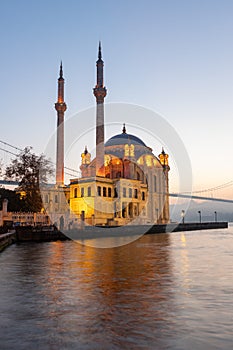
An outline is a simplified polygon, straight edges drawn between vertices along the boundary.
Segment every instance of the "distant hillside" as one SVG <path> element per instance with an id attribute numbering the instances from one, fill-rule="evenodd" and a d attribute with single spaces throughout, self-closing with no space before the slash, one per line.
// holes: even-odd
<path id="1" fill-rule="evenodd" d="M 208 201 L 202 201 L 202 202 L 191 200 L 189 207 L 185 212 L 185 222 L 199 222 L 199 216 L 198 211 L 201 211 L 202 221 L 204 222 L 211 221 L 215 221 L 215 216 L 214 212 L 217 211 L 217 221 L 224 221 L 233 222 L 233 203 L 216 202 Z M 170 216 L 172 221 L 181 221 L 181 211 L 186 208 L 188 202 L 182 204 L 174 205 L 170 205 Z"/>

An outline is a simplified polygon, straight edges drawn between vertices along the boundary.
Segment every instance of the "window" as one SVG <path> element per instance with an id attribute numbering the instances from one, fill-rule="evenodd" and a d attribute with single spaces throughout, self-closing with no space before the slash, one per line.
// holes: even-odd
<path id="1" fill-rule="evenodd" d="M 137 177 L 137 180 L 140 180 L 140 173 L 138 172 L 136 173 Z"/>
<path id="2" fill-rule="evenodd" d="M 144 202 L 145 198 L 145 193 L 146 192 L 142 191 L 142 199 Z"/>
<path id="3" fill-rule="evenodd" d="M 101 196 L 101 186 L 98 186 L 97 188 L 97 192 L 98 196 Z"/>
<path id="4" fill-rule="evenodd" d="M 134 189 L 134 198 L 138 198 L 138 190 L 136 189 Z"/>
<path id="5" fill-rule="evenodd" d="M 126 197 L 126 189 L 127 188 L 123 187 L 123 197 Z"/>
<path id="6" fill-rule="evenodd" d="M 108 197 L 111 197 L 112 196 L 111 189 L 112 188 L 108 188 Z"/>
<path id="7" fill-rule="evenodd" d="M 134 146 L 132 143 L 129 148 L 129 152 L 131 157 L 134 157 Z"/>
<path id="8" fill-rule="evenodd" d="M 129 198 L 132 198 L 132 190 L 133 189 L 129 188 Z"/>
<path id="9" fill-rule="evenodd" d="M 84 188 L 81 188 L 81 197 L 84 197 Z"/>
<path id="10" fill-rule="evenodd" d="M 103 187 L 103 197 L 106 197 L 106 187 Z"/>
<path id="11" fill-rule="evenodd" d="M 48 195 L 46 193 L 45 198 L 45 203 L 48 203 Z"/>
<path id="12" fill-rule="evenodd" d="M 121 172 L 119 170 L 116 174 L 116 178 L 120 178 L 121 176 Z"/>
<path id="13" fill-rule="evenodd" d="M 91 195 L 91 187 L 88 187 L 88 197 L 92 196 Z"/>
<path id="14" fill-rule="evenodd" d="M 122 204 L 122 217 L 125 218 L 127 217 L 127 213 L 126 204 L 124 201 Z"/>
<path id="15" fill-rule="evenodd" d="M 55 195 L 55 203 L 58 203 L 58 195 Z"/>
<path id="16" fill-rule="evenodd" d="M 158 191 L 157 190 L 157 179 L 155 175 L 154 177 L 154 192 Z"/>
<path id="17" fill-rule="evenodd" d="M 77 188 L 75 188 L 74 191 L 74 198 L 77 198 Z"/>
<path id="18" fill-rule="evenodd" d="M 129 146 L 127 143 L 125 146 L 125 152 L 124 156 L 127 157 L 129 157 Z"/>
<path id="19" fill-rule="evenodd" d="M 117 198 L 118 196 L 117 188 L 114 188 L 114 198 Z"/>

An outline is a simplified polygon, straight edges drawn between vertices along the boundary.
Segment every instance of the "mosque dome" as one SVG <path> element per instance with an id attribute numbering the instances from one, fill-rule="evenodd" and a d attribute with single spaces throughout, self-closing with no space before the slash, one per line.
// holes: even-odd
<path id="1" fill-rule="evenodd" d="M 145 143 L 138 137 L 134 135 L 130 134 L 129 135 L 126 131 L 125 123 L 123 126 L 122 133 L 120 134 L 115 135 L 108 140 L 105 144 L 105 154 L 110 154 L 122 159 L 126 157 L 130 157 L 132 160 L 133 158 L 136 160 L 144 154 L 152 154 L 152 150 L 149 146 L 148 148 Z"/>
<path id="2" fill-rule="evenodd" d="M 136 136 L 131 134 L 123 133 L 122 134 L 118 134 L 110 138 L 105 144 L 106 147 L 110 146 L 123 145 L 128 144 L 132 144 L 146 147 L 145 143 L 139 138 Z"/>
<path id="3" fill-rule="evenodd" d="M 141 146 L 146 147 L 147 147 L 146 145 L 141 139 L 134 135 L 126 133 L 126 130 L 125 125 L 124 123 L 122 133 L 120 134 L 118 134 L 112 137 L 105 143 L 105 147 L 123 145 L 128 144 Z"/>

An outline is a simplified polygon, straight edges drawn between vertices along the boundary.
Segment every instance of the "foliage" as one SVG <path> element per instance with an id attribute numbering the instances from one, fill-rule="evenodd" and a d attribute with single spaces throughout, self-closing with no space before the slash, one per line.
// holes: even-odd
<path id="1" fill-rule="evenodd" d="M 0 188 L 0 210 L 2 210 L 2 200 L 4 199 L 8 199 L 8 211 L 12 212 L 25 211 L 26 211 L 26 204 L 23 198 L 21 200 L 21 197 L 19 193 L 16 193 L 16 191 L 8 190 L 10 189 Z"/>
<path id="2" fill-rule="evenodd" d="M 19 182 L 19 189 L 23 198 L 25 203 L 26 211 L 39 212 L 42 208 L 42 201 L 40 193 L 40 184 L 47 183 L 48 179 L 53 173 L 53 169 L 50 161 L 46 159 L 42 153 L 39 157 L 33 153 L 31 147 L 26 147 L 12 162 L 6 169 L 5 174 L 6 179 L 14 180 Z"/>

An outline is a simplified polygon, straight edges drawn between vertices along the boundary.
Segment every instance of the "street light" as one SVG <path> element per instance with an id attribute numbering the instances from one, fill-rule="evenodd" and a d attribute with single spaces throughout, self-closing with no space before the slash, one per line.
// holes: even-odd
<path id="1" fill-rule="evenodd" d="M 185 212 L 185 210 L 182 210 L 181 213 L 182 220 L 182 224 L 184 224 Z"/>
<path id="2" fill-rule="evenodd" d="M 201 224 L 201 211 L 198 211 L 199 216 L 199 220 Z"/>
<path id="3" fill-rule="evenodd" d="M 156 216 L 157 222 L 158 225 L 159 221 L 159 210 L 160 209 L 156 208 L 156 214 L 157 218 Z"/>
<path id="4" fill-rule="evenodd" d="M 217 211 L 214 212 L 215 216 L 215 222 L 217 222 Z"/>

